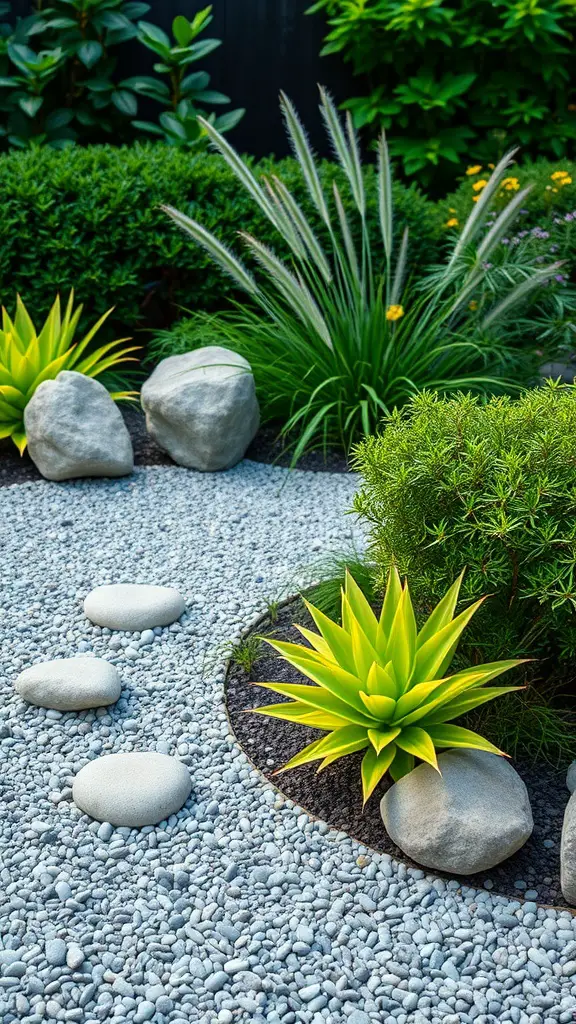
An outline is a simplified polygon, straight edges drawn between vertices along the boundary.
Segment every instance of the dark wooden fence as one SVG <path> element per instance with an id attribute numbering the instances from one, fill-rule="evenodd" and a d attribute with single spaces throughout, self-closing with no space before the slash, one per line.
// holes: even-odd
<path id="1" fill-rule="evenodd" d="M 319 57 L 325 27 L 321 15 L 308 16 L 304 13 L 313 0 L 213 0 L 214 20 L 207 33 L 223 40 L 222 46 L 200 65 L 212 74 L 212 85 L 229 96 L 234 107 L 246 107 L 246 115 L 231 137 L 237 147 L 257 155 L 275 154 L 282 155 L 286 152 L 286 143 L 278 109 L 278 91 L 283 88 L 296 104 L 316 144 L 323 149 L 318 115 L 316 83 L 321 82 L 329 87 L 340 101 L 349 92 L 349 79 L 340 59 Z M 145 18 L 169 32 L 172 19 L 180 13 L 190 17 L 207 4 L 201 0 L 149 0 L 151 8 Z M 121 72 L 123 77 L 139 73 L 151 73 L 152 55 L 140 43 L 132 42 L 121 47 Z M 30 11 L 30 0 L 13 0 L 12 6 L 17 15 Z"/>

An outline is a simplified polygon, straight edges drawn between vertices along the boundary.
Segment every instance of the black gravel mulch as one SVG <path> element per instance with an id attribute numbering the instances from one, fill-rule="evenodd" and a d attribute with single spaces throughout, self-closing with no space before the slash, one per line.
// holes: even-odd
<path id="1" fill-rule="evenodd" d="M 463 884 L 486 888 L 511 898 L 522 898 L 525 890 L 537 890 L 539 902 L 547 905 L 566 906 L 560 887 L 559 847 L 563 816 L 569 794 L 565 785 L 565 772 L 543 765 L 535 766 L 516 764 L 516 768 L 524 780 L 528 789 L 534 817 L 534 830 L 530 839 L 517 854 L 492 870 L 469 877 L 458 876 Z M 340 760 L 318 775 L 314 764 L 296 768 L 272 780 L 284 794 L 315 817 L 352 836 L 365 845 L 416 867 L 392 842 L 385 831 L 379 811 L 380 798 L 392 783 L 385 778 L 362 811 L 360 772 L 361 754 L 354 754 Z M 262 655 L 248 674 L 232 661 L 227 675 L 226 698 L 229 718 L 237 739 L 253 763 L 268 778 L 308 743 L 322 735 L 319 731 L 270 718 L 242 713 L 247 709 L 283 700 L 281 696 L 249 684 L 253 682 L 303 682 L 299 673 L 275 654 L 267 645 L 263 645 Z M 255 631 L 261 634 L 274 633 L 276 639 L 304 642 L 292 625 L 295 620 L 302 624 L 313 625 L 300 601 L 296 600 L 280 609 L 276 621 L 264 620 Z M 545 841 L 554 843 L 552 847 L 544 846 Z"/>
<path id="2" fill-rule="evenodd" d="M 120 407 L 132 439 L 136 466 L 165 465 L 175 465 L 170 458 L 152 439 L 146 430 L 144 416 L 139 407 L 124 405 Z M 21 457 L 11 439 L 2 439 L 0 443 L 0 486 L 36 481 L 43 478 L 26 452 Z M 290 466 L 291 455 L 283 450 L 283 446 L 278 440 L 278 428 L 268 426 L 262 427 L 246 453 L 246 457 L 255 461 L 274 464 L 286 467 Z M 344 454 L 336 451 L 329 451 L 325 460 L 322 452 L 312 452 L 304 456 L 298 463 L 298 469 L 325 472 L 348 472 L 348 464 Z"/>

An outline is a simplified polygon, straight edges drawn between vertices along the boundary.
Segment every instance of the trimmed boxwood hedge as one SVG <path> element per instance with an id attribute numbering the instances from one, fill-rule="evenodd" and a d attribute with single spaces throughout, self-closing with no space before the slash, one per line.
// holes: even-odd
<path id="1" fill-rule="evenodd" d="M 193 156 L 158 142 L 127 147 L 95 146 L 57 151 L 47 148 L 11 153 L 0 157 L 0 195 L 3 201 L 0 222 L 0 301 L 11 308 L 16 291 L 21 293 L 33 317 L 46 313 L 57 290 L 64 293 L 72 286 L 90 318 L 115 304 L 114 327 L 165 326 L 179 314 L 179 308 L 221 309 L 234 287 L 211 262 L 158 208 L 160 203 L 170 203 L 197 218 L 224 241 L 232 244 L 239 229 L 251 232 L 275 247 L 277 240 L 267 222 L 216 153 Z M 398 233 L 407 225 L 411 227 L 413 257 L 428 257 L 442 233 L 434 205 L 414 187 L 395 184 Z M 310 202 L 304 192 L 294 159 L 257 163 L 258 173 L 278 173 L 310 211 Z M 377 216 L 373 174 L 369 170 L 370 216 Z M 326 182 L 339 173 L 332 163 L 324 162 L 321 173 Z"/>

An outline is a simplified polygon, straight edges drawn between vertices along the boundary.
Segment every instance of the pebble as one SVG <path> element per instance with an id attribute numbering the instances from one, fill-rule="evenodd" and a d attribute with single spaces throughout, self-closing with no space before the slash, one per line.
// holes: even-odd
<path id="1" fill-rule="evenodd" d="M 180 810 L 190 794 L 192 782 L 188 769 L 178 759 L 156 752 L 131 752 L 110 754 L 91 761 L 78 773 L 73 784 L 73 799 L 78 807 L 99 821 L 119 826 L 140 827 L 156 824 Z"/>
<path id="2" fill-rule="evenodd" d="M 112 629 L 134 631 L 150 630 L 151 627 L 169 625 L 179 618 L 185 610 L 185 604 L 181 595 L 175 588 L 148 584 L 126 583 L 118 583 L 96 587 L 88 594 L 84 602 L 84 612 L 88 619 L 97 624 Z"/>

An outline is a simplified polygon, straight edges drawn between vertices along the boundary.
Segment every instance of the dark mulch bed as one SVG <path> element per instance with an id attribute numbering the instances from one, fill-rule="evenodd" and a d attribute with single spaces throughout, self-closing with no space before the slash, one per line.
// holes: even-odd
<path id="1" fill-rule="evenodd" d="M 145 418 L 139 407 L 124 405 L 120 407 L 132 439 L 136 466 L 157 465 L 174 465 L 169 456 L 158 447 L 146 431 Z M 0 443 L 0 487 L 15 484 L 43 479 L 27 453 L 21 457 L 11 439 L 2 439 Z M 270 426 L 261 428 L 246 454 L 246 458 L 265 463 L 272 463 L 286 467 L 290 465 L 291 455 L 285 452 L 282 444 L 278 440 L 278 428 Z M 336 451 L 329 451 L 325 460 L 322 452 L 312 452 L 304 456 L 298 463 L 298 469 L 314 471 L 348 472 L 348 464 L 344 454 Z"/>
<path id="2" fill-rule="evenodd" d="M 475 887 L 484 886 L 508 897 L 522 898 L 523 890 L 516 887 L 515 882 L 526 882 L 525 888 L 537 890 L 540 903 L 558 906 L 566 905 L 560 890 L 559 847 L 563 816 L 568 797 L 565 785 L 565 772 L 542 765 L 515 764 L 528 788 L 535 822 L 533 834 L 524 847 L 509 860 L 487 872 L 468 877 L 458 876 L 461 882 Z M 385 831 L 379 812 L 380 799 L 392 782 L 385 779 L 362 811 L 360 772 L 361 753 L 343 758 L 317 776 L 315 764 L 294 769 L 272 780 L 283 793 L 314 816 L 347 833 L 366 845 L 407 863 L 413 864 L 391 841 Z M 254 764 L 268 777 L 308 743 L 322 735 L 319 731 L 269 718 L 241 713 L 249 708 L 281 701 L 282 697 L 249 684 L 268 681 L 303 682 L 296 670 L 276 656 L 265 644 L 262 655 L 249 674 L 232 662 L 227 676 L 226 697 L 230 722 L 238 740 Z M 278 639 L 303 642 L 301 635 L 291 625 L 295 620 L 302 624 L 313 625 L 301 603 L 297 600 L 281 608 L 276 621 L 266 620 L 259 624 L 257 633 L 273 632 Z M 543 845 L 545 840 L 553 840 L 555 845 L 550 849 Z"/>

